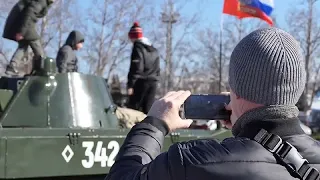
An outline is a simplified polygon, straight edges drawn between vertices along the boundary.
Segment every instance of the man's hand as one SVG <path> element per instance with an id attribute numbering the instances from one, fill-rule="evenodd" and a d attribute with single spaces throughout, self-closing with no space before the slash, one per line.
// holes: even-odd
<path id="1" fill-rule="evenodd" d="M 191 95 L 191 91 L 179 91 L 177 92 L 169 92 L 162 98 L 154 102 L 150 110 L 149 111 L 148 116 L 151 116 L 162 120 L 168 125 L 170 132 L 175 131 L 173 130 L 179 129 L 188 128 L 191 124 L 193 121 L 191 120 L 181 119 L 179 115 L 179 110 L 181 106 L 187 98 Z"/>
<path id="2" fill-rule="evenodd" d="M 15 36 L 15 39 L 18 41 L 22 40 L 24 38 L 21 33 L 17 33 Z"/>
<path id="3" fill-rule="evenodd" d="M 133 95 L 134 91 L 133 92 L 133 88 L 129 88 L 127 93 L 129 94 L 127 95 L 131 95 L 129 96 Z"/>

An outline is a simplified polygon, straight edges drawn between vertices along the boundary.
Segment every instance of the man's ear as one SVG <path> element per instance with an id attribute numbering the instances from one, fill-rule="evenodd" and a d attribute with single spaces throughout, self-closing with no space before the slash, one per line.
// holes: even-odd
<path id="1" fill-rule="evenodd" d="M 241 97 L 234 92 L 235 91 L 230 90 L 229 95 L 232 91 L 233 95 L 235 95 L 236 99 L 240 99 Z"/>

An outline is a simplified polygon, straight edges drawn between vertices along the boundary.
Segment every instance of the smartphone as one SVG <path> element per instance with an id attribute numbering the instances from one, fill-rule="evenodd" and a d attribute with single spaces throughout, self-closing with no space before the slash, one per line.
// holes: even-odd
<path id="1" fill-rule="evenodd" d="M 228 95 L 216 95 L 200 94 L 198 95 L 192 95 L 188 97 L 183 105 L 181 114 L 182 118 L 196 120 L 230 120 L 231 112 L 231 111 L 225 109 L 225 105 L 229 104 L 230 100 L 230 96 Z"/>

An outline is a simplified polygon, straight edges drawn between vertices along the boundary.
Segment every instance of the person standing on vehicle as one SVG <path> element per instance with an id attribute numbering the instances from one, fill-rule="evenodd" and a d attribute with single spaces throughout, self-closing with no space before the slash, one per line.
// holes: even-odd
<path id="1" fill-rule="evenodd" d="M 74 51 L 76 51 L 80 50 L 83 46 L 84 41 L 84 37 L 82 33 L 78 31 L 74 30 L 69 35 L 67 39 L 65 44 L 60 48 L 57 54 L 56 61 L 57 68 L 59 73 L 78 72 L 78 60 Z"/>
<path id="2" fill-rule="evenodd" d="M 186 142 L 180 142 L 169 147 L 168 151 L 161 154 L 165 137 L 169 133 L 176 130 L 189 127 L 192 121 L 180 119 L 179 109 L 186 99 L 190 96 L 191 92 L 187 91 L 170 92 L 153 104 L 146 118 L 141 122 L 134 126 L 128 134 L 106 179 L 107 180 L 161 180 L 165 179 L 176 180 L 229 180 L 233 179 L 242 180 L 292 180 L 296 179 L 311 180 L 320 180 L 320 143 L 303 132 L 298 117 L 299 109 L 295 106 L 304 89 L 306 81 L 305 65 L 301 47 L 297 41 L 288 33 L 278 28 L 263 28 L 252 32 L 241 40 L 232 52 L 229 68 L 230 102 L 226 108 L 232 111 L 230 121 L 222 121 L 225 126 L 232 129 L 233 136 L 220 142 L 213 139 L 194 140 Z"/>
<path id="3" fill-rule="evenodd" d="M 131 57 L 130 69 L 129 69 L 127 86 L 129 98 L 128 107 L 133 109 L 142 111 L 146 114 L 149 110 L 155 98 L 157 85 L 160 77 L 160 60 L 158 51 L 150 42 L 146 37 L 143 37 L 142 29 L 136 21 L 131 28 L 128 34 L 129 38 L 133 43 L 133 47 Z"/>
<path id="4" fill-rule="evenodd" d="M 44 51 L 41 43 L 40 38 L 36 30 L 36 26 L 38 19 L 42 18 L 46 16 L 49 9 L 54 0 L 19 0 L 12 9 L 7 18 L 4 29 L 3 34 L 3 38 L 4 38 L 18 42 L 18 47 L 13 56 L 9 64 L 6 69 L 6 75 L 18 76 L 20 75 L 18 69 L 17 69 L 23 61 L 23 57 L 25 56 L 29 46 L 31 47 L 34 54 L 33 61 L 33 72 L 40 71 L 42 64 L 42 59 L 44 55 Z"/>

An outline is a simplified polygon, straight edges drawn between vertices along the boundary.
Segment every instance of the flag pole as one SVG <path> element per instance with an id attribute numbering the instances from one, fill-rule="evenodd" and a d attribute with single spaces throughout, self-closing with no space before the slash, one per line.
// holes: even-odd
<path id="1" fill-rule="evenodd" d="M 219 37 L 220 44 L 220 48 L 219 63 L 219 93 L 223 92 L 222 91 L 221 89 L 222 83 L 222 45 L 223 41 L 222 43 L 223 29 L 223 14 L 221 14 L 220 25 L 220 36 L 219 34 L 220 38 Z"/>

